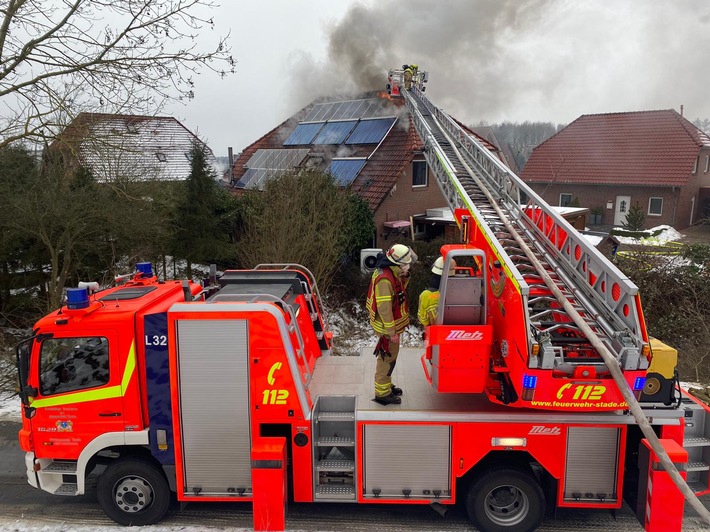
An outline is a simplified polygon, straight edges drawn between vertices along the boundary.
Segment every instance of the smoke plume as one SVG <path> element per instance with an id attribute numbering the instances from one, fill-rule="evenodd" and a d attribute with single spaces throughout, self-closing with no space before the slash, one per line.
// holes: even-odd
<path id="1" fill-rule="evenodd" d="M 619 0 L 612 2 L 597 0 L 411 0 L 407 1 L 381 0 L 373 5 L 357 4 L 329 31 L 328 56 L 323 63 L 301 53 L 292 63 L 292 108 L 301 107 L 319 96 L 353 97 L 366 91 L 384 89 L 387 69 L 414 62 L 430 73 L 429 96 L 438 105 L 465 123 L 534 120 L 568 123 L 582 114 L 684 107 L 687 118 L 710 117 L 710 100 L 707 96 L 708 69 L 705 56 L 710 47 L 710 3 L 703 0 Z"/>

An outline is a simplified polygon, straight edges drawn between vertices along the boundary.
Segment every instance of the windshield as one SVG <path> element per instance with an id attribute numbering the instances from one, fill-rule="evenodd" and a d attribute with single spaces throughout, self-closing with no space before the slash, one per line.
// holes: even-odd
<path id="1" fill-rule="evenodd" d="M 40 361 L 40 391 L 42 395 L 49 395 L 101 386 L 109 382 L 109 362 L 108 339 L 104 337 L 49 338 L 42 342 Z"/>

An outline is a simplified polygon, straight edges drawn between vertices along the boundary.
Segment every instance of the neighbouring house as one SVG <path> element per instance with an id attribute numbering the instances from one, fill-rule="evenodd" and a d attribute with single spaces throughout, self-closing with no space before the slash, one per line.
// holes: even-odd
<path id="1" fill-rule="evenodd" d="M 665 110 L 584 115 L 535 148 L 520 176 L 550 204 L 563 206 L 574 205 L 589 208 L 596 224 L 621 226 L 631 206 L 639 204 L 645 214 L 647 227 L 666 224 L 681 230 L 710 215 L 710 137 L 673 109 Z"/>
<path id="2" fill-rule="evenodd" d="M 301 169 L 316 168 L 331 173 L 342 186 L 348 186 L 367 202 L 374 214 L 376 230 L 372 245 L 383 249 L 402 238 L 430 238 L 426 219 L 414 224 L 414 216 L 447 204 L 425 160 L 422 141 L 416 132 L 403 99 L 388 96 L 386 92 L 365 94 L 361 99 L 346 100 L 316 101 L 285 121 L 245 148 L 238 156 L 225 176 L 228 186 L 234 191 L 261 189 L 270 177 Z M 497 153 L 496 148 L 484 139 L 476 136 L 488 148 Z"/>
<path id="3" fill-rule="evenodd" d="M 142 181 L 183 181 L 190 175 L 190 152 L 194 143 L 202 141 L 173 117 L 88 113 L 80 113 L 52 144 L 49 149 L 60 149 L 71 166 L 82 165 L 89 168 L 98 182 L 109 182 L 119 180 Z M 205 145 L 208 161 L 216 170 L 216 161 L 210 148 Z"/>

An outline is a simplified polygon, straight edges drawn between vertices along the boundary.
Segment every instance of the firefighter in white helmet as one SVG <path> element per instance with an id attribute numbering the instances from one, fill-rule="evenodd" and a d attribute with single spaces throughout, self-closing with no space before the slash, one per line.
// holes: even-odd
<path id="1" fill-rule="evenodd" d="M 366 305 L 368 310 L 370 323 L 378 338 L 374 354 L 377 358 L 374 381 L 375 393 L 375 401 L 384 405 L 401 403 L 402 390 L 393 384 L 391 378 L 400 348 L 400 337 L 409 323 L 409 310 L 406 290 L 410 277 L 409 268 L 417 259 L 415 252 L 408 246 L 401 244 L 393 244 L 386 253 L 378 254 L 376 266 L 369 286 Z"/>
<path id="2" fill-rule="evenodd" d="M 437 309 L 440 295 L 439 291 L 441 276 L 443 275 L 444 261 L 443 256 L 436 259 L 431 270 L 432 274 L 430 278 L 428 288 L 421 293 L 419 298 L 418 313 L 418 318 L 421 324 L 425 327 L 436 324 Z M 456 264 L 453 259 L 450 261 L 448 275 L 450 276 L 454 275 Z"/>

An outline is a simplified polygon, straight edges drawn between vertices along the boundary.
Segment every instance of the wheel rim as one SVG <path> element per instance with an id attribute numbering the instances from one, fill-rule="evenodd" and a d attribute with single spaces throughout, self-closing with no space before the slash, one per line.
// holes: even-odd
<path id="1" fill-rule="evenodd" d="M 154 493 L 152 486 L 143 478 L 136 476 L 128 476 L 121 479 L 116 483 L 114 493 L 114 500 L 116 505 L 123 511 L 127 513 L 137 513 L 147 508 L 153 503 Z"/>
<path id="2" fill-rule="evenodd" d="M 513 526 L 523 521 L 526 517 L 529 511 L 529 499 L 525 493 L 515 486 L 511 485 L 501 485 L 490 490 L 485 499 L 485 512 L 488 519 L 496 524 L 503 526 Z"/>

